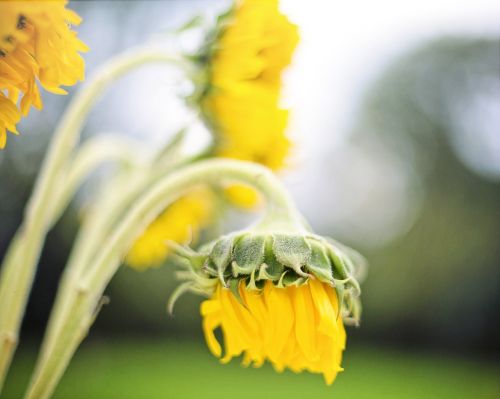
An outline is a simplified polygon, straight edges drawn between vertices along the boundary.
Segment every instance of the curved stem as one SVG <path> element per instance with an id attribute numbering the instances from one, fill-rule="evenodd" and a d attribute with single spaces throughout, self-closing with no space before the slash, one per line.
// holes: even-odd
<path id="1" fill-rule="evenodd" d="M 263 220 L 266 225 L 272 223 L 286 230 L 302 230 L 301 217 L 287 191 L 273 173 L 264 167 L 254 163 L 222 159 L 213 159 L 196 163 L 174 172 L 158 182 L 144 195 L 140 198 L 123 218 L 94 262 L 87 270 L 86 276 L 81 285 L 85 291 L 101 284 L 103 289 L 116 270 L 117 264 L 137 237 L 159 214 L 164 208 L 194 186 L 207 184 L 218 185 L 237 182 L 250 185 L 264 195 L 267 205 Z"/>
<path id="2" fill-rule="evenodd" d="M 65 167 L 64 179 L 65 183 L 58 186 L 56 194 L 53 199 L 52 209 L 53 211 L 49 218 L 51 222 L 50 227 L 57 221 L 66 208 L 74 194 L 88 176 L 101 165 L 110 162 L 118 164 L 125 168 L 129 168 L 139 163 L 138 141 L 128 139 L 122 135 L 117 134 L 103 133 L 96 136 L 86 141 L 77 151 L 73 159 L 70 160 Z"/>
<path id="3" fill-rule="evenodd" d="M 262 193 L 266 199 L 267 207 L 263 219 L 267 224 L 272 219 L 284 229 L 302 229 L 300 216 L 288 194 L 280 182 L 268 169 L 256 164 L 231 160 L 216 159 L 197 162 L 175 171 L 161 179 L 136 201 L 114 229 L 106 243 L 94 257 L 91 264 L 86 265 L 85 272 L 78 284 L 65 299 L 68 304 L 67 311 L 60 315 L 64 318 L 55 324 L 62 327 L 51 332 L 55 336 L 47 337 L 53 344 L 45 356 L 40 357 L 26 397 L 30 399 L 46 399 L 51 395 L 75 351 L 92 323 L 97 305 L 108 283 L 119 267 L 121 260 L 135 240 L 147 225 L 158 216 L 163 209 L 188 190 L 198 185 L 207 184 L 217 185 L 231 183 L 241 183 L 250 185 Z"/>
<path id="4" fill-rule="evenodd" d="M 20 325 L 34 278 L 36 267 L 47 232 L 53 221 L 51 217 L 59 213 L 51 207 L 59 186 L 64 184 L 62 171 L 76 144 L 86 116 L 103 91 L 118 78 L 132 69 L 145 64 L 159 62 L 177 63 L 183 60 L 155 49 L 140 49 L 119 56 L 105 65 L 79 92 L 71 103 L 54 134 L 50 146 L 26 209 L 23 223 L 14 237 L 3 265 L 0 283 L 0 296 L 1 300 L 0 313 L 0 391 L 17 344 Z"/>
<path id="5" fill-rule="evenodd" d="M 138 165 L 129 172 L 112 179 L 94 201 L 91 209 L 84 219 L 60 281 L 56 298 L 46 330 L 39 357 L 42 358 L 50 354 L 54 344 L 53 340 L 57 335 L 53 333 L 60 327 L 57 323 L 65 318 L 61 315 L 68 310 L 68 304 L 66 299 L 70 292 L 80 280 L 79 278 L 97 250 L 105 240 L 107 235 L 119 218 L 136 198 L 154 184 L 158 180 L 172 170 L 200 158 L 198 154 L 188 158 L 179 158 L 180 145 L 183 139 L 185 129 L 181 129 L 169 142 L 164 148 L 160 149 L 155 156 L 143 165 Z M 121 193 L 117 197 L 116 193 Z M 83 151 L 83 147 L 79 152 Z"/>

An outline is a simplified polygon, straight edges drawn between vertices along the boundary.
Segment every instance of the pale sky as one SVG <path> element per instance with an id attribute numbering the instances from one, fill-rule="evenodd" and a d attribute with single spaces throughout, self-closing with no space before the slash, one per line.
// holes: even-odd
<path id="1" fill-rule="evenodd" d="M 441 0 L 400 1 L 384 0 L 375 2 L 359 1 L 342 2 L 317 0 L 282 0 L 282 8 L 301 29 L 301 41 L 293 64 L 288 73 L 285 102 L 293 109 L 290 130 L 300 150 L 296 155 L 296 169 L 285 178 L 302 209 L 314 225 L 339 226 L 339 231 L 349 240 L 371 242 L 375 245 L 382 244 L 410 226 L 414 214 L 401 204 L 419 201 L 414 197 L 410 199 L 407 184 L 389 163 L 373 165 L 362 154 L 356 155 L 355 150 L 343 145 L 363 93 L 382 71 L 401 54 L 430 39 L 446 35 L 500 36 L 500 1 L 486 0 L 471 1 Z M 344 172 L 337 174 L 323 171 L 327 157 L 344 157 L 357 166 L 347 178 Z M 383 211 L 370 205 L 376 202 L 386 204 Z M 497 132 L 497 155 L 500 159 L 500 133 Z M 327 186 L 316 196 L 320 185 Z"/>

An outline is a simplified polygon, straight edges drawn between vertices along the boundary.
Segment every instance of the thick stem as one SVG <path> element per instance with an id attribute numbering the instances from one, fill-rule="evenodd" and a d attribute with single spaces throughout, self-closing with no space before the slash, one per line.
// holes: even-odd
<path id="1" fill-rule="evenodd" d="M 135 203 L 123 217 L 99 252 L 94 257 L 92 263 L 88 265 L 79 283 L 65 299 L 70 303 L 66 312 L 59 314 L 64 320 L 57 320 L 55 324 L 62 327 L 51 332 L 55 336 L 47 337 L 53 344 L 50 351 L 44 356 L 40 357 L 26 397 L 30 399 L 48 399 L 89 327 L 87 322 L 94 313 L 97 305 L 108 283 L 119 267 L 121 260 L 135 240 L 149 223 L 157 217 L 164 208 L 187 191 L 200 184 L 213 184 L 242 183 L 250 185 L 262 193 L 267 201 L 266 213 L 263 218 L 268 224 L 273 218 L 278 225 L 287 230 L 302 229 L 301 218 L 288 194 L 279 181 L 270 171 L 259 165 L 238 161 L 217 159 L 198 162 L 175 171 L 157 182 L 140 198 Z"/>
<path id="2" fill-rule="evenodd" d="M 69 158 L 78 139 L 86 116 L 103 91 L 118 78 L 132 69 L 148 63 L 162 62 L 177 63 L 183 60 L 154 49 L 134 51 L 118 57 L 103 67 L 76 96 L 70 105 L 53 136 L 50 146 L 26 209 L 23 223 L 16 234 L 8 251 L 16 256 L 7 256 L 2 267 L 2 274 L 0 282 L 0 297 L 1 301 L 0 312 L 0 391 L 11 361 L 17 343 L 20 326 L 35 273 L 37 264 L 47 231 L 52 223 L 51 217 L 59 213 L 53 209 L 54 196 L 57 195 L 59 186 L 64 184 L 64 166 Z"/>

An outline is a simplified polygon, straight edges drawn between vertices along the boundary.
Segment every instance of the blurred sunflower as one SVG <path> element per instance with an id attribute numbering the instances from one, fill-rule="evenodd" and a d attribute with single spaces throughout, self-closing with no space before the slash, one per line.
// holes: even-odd
<path id="1" fill-rule="evenodd" d="M 214 201 L 211 197 L 213 194 L 207 189 L 199 189 L 191 192 L 180 198 L 171 205 L 152 223 L 147 228 L 135 242 L 127 255 L 125 260 L 127 264 L 137 270 L 144 270 L 152 266 L 159 266 L 167 257 L 170 252 L 168 241 L 174 241 L 182 244 L 196 239 L 201 229 L 211 221 L 213 212 L 212 208 Z"/>
<path id="2" fill-rule="evenodd" d="M 292 55 L 298 41 L 298 29 L 279 10 L 277 0 L 245 0 L 238 3 L 236 7 L 220 20 L 215 41 L 209 46 L 208 63 L 208 83 L 201 100 L 201 106 L 206 119 L 216 134 L 216 156 L 233 158 L 260 163 L 274 170 L 282 168 L 285 164 L 290 148 L 290 142 L 285 133 L 288 119 L 288 111 L 280 107 L 281 82 L 283 70 L 290 63 Z M 228 189 L 228 194 L 235 203 L 246 208 L 252 207 L 256 202 L 256 193 L 251 189 L 239 186 Z"/>
<path id="3" fill-rule="evenodd" d="M 0 148 L 6 147 L 7 131 L 17 134 L 16 126 L 22 115 L 26 116 L 32 106 L 38 109 L 42 108 L 38 82 L 47 91 L 58 94 L 67 93 L 59 86 L 70 86 L 83 79 L 84 73 L 84 62 L 79 53 L 87 50 L 86 45 L 78 39 L 76 33 L 70 29 L 70 25 L 79 25 L 81 19 L 77 14 L 66 8 L 67 0 L 56 0 L 52 1 L 0 1 Z"/>
<path id="4" fill-rule="evenodd" d="M 279 10 L 277 0 L 244 0 L 219 19 L 216 29 L 215 39 L 209 40 L 201 58 L 205 60 L 202 67 L 208 74 L 208 83 L 204 86 L 202 95 L 198 100 L 206 120 L 215 133 L 216 146 L 216 156 L 233 158 L 261 163 L 275 170 L 283 167 L 290 148 L 290 142 L 285 133 L 289 111 L 280 108 L 281 75 L 285 67 L 289 64 L 298 40 L 297 28 Z M 189 231 L 196 233 L 207 224 L 208 216 L 202 209 L 208 212 L 213 209 L 213 195 L 203 195 L 195 201 L 187 201 L 166 210 L 143 234 L 134 245 L 126 260 L 129 265 L 141 269 L 153 264 L 160 265 L 169 252 L 165 245 L 165 240 L 186 241 Z M 257 194 L 253 189 L 235 184 L 225 191 L 233 203 L 245 208 L 251 208 L 258 202 Z"/>

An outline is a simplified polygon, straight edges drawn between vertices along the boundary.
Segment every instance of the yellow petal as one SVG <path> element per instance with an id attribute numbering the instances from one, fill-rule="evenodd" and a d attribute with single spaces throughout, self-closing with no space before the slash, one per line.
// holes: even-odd
<path id="1" fill-rule="evenodd" d="M 292 290 L 292 296 L 295 313 L 295 333 L 298 345 L 301 349 L 303 356 L 309 360 L 314 361 L 318 359 L 316 336 L 316 322 L 314 314 L 313 302 L 308 287 L 305 285 L 298 287 L 289 287 L 288 289 Z"/>
<path id="2" fill-rule="evenodd" d="M 323 284 L 317 280 L 311 280 L 308 285 L 310 289 L 312 299 L 313 299 L 315 308 L 318 313 L 319 318 L 318 331 L 319 331 L 334 338 L 337 334 L 336 313 L 328 296 L 323 288 Z"/>

